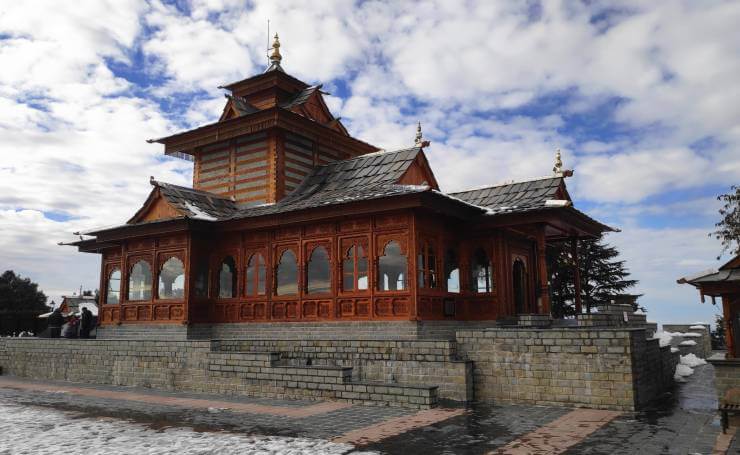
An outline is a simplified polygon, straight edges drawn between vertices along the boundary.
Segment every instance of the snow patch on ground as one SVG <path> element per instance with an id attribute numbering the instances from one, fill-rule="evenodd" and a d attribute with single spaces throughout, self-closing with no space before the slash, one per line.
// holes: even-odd
<path id="1" fill-rule="evenodd" d="M 679 346 L 693 346 L 697 345 L 696 341 L 691 340 L 687 340 L 685 341 L 681 341 L 683 342 L 679 343 Z"/>
<path id="2" fill-rule="evenodd" d="M 675 347 L 671 347 L 671 349 L 670 349 L 672 353 L 676 353 L 680 351 L 680 349 Z"/>
<path id="3" fill-rule="evenodd" d="M 669 346 L 671 343 L 672 338 L 676 335 L 675 333 L 663 331 L 659 331 L 654 334 L 654 337 L 659 339 L 659 346 L 662 347 Z"/>
<path id="4" fill-rule="evenodd" d="M 170 428 L 155 430 L 144 425 L 128 421 L 108 418 L 102 419 L 91 418 L 47 408 L 0 403 L 0 454 L 27 455 L 70 453 L 119 455 L 128 454 L 172 454 L 183 455 L 218 454 L 289 454 L 293 455 L 314 454 L 324 455 L 359 454 L 352 445 L 333 443 L 317 439 L 262 436 L 249 436 L 223 432 L 197 432 L 187 428 Z M 362 452 L 366 454 L 377 454 L 374 452 Z"/>
<path id="5" fill-rule="evenodd" d="M 680 356 L 680 364 L 688 366 L 692 368 L 702 365 L 704 365 L 707 363 L 705 360 L 698 357 L 694 353 L 690 353 L 684 356 Z"/>
<path id="6" fill-rule="evenodd" d="M 688 328 L 690 329 L 697 329 L 706 330 L 706 327 L 702 325 L 693 325 Z"/>
<path id="7" fill-rule="evenodd" d="M 675 371 L 674 378 L 677 382 L 685 382 L 685 378 L 693 374 L 693 369 L 686 365 L 682 364 L 678 364 Z"/>

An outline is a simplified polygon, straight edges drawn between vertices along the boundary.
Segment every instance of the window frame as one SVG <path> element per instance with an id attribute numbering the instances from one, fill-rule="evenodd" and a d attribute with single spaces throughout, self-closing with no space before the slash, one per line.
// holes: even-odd
<path id="1" fill-rule="evenodd" d="M 460 247 L 450 246 L 444 250 L 443 264 L 442 271 L 443 271 L 444 287 L 445 292 L 458 295 L 463 292 L 464 288 L 462 279 L 463 275 L 461 264 Z M 449 288 L 449 281 L 451 272 L 456 269 L 457 271 L 457 291 L 451 291 Z M 451 270 L 448 270 L 448 260 L 451 252 L 454 257 L 454 262 L 456 267 Z"/>
<path id="2" fill-rule="evenodd" d="M 475 295 L 495 295 L 496 285 L 494 263 L 493 256 L 490 249 L 479 245 L 471 249 L 471 252 L 469 258 L 469 277 L 470 281 L 469 286 L 469 292 Z M 477 260 L 476 256 L 479 251 L 483 253 L 487 260 L 487 270 L 486 291 L 480 291 L 478 284 L 478 275 L 476 272 Z"/>
<path id="3" fill-rule="evenodd" d="M 304 245 L 305 257 L 305 263 L 303 277 L 303 285 L 302 290 L 305 295 L 313 297 L 318 296 L 327 296 L 332 294 L 334 281 L 333 277 L 335 269 L 332 253 L 331 243 L 328 241 L 315 242 L 308 242 Z M 311 292 L 310 289 L 311 283 L 309 279 L 310 264 L 314 254 L 319 248 L 323 248 L 326 253 L 328 285 L 328 290 L 325 292 Z"/>
<path id="4" fill-rule="evenodd" d="M 417 244 L 417 285 L 419 289 L 434 290 L 440 290 L 439 257 L 437 253 L 439 250 L 436 240 L 429 238 L 422 238 Z M 431 247 L 434 254 L 429 253 Z M 432 281 L 434 281 L 434 286 L 431 286 Z"/>
<path id="5" fill-rule="evenodd" d="M 119 305 L 122 303 L 124 276 L 123 271 L 120 265 L 115 264 L 109 266 L 106 276 L 105 288 L 105 296 L 104 305 Z M 118 298 L 116 303 L 109 303 L 108 298 L 110 291 L 111 276 L 115 271 L 119 272 L 119 284 L 117 292 L 118 292 Z"/>
<path id="6" fill-rule="evenodd" d="M 339 280 L 337 288 L 341 294 L 360 294 L 365 295 L 371 292 L 373 279 L 372 275 L 371 256 L 369 249 L 369 240 L 367 236 L 361 237 L 353 237 L 341 238 L 339 243 L 341 255 L 338 262 L 338 272 Z M 349 252 L 357 253 L 358 248 L 362 249 L 362 255 L 353 254 L 352 259 L 352 271 L 353 289 L 345 289 L 345 261 L 350 259 Z M 359 282 L 360 278 L 359 265 L 363 258 L 365 262 L 365 276 L 367 280 L 367 285 L 365 289 L 359 289 Z"/>
<path id="7" fill-rule="evenodd" d="M 375 291 L 379 293 L 404 293 L 409 292 L 411 285 L 409 278 L 409 265 L 408 250 L 406 247 L 406 243 L 403 239 L 403 235 L 389 235 L 378 239 L 376 255 L 376 268 Z M 388 247 L 392 242 L 398 245 L 400 256 L 404 258 L 405 265 L 403 275 L 403 287 L 400 289 L 382 289 L 380 281 L 384 275 L 381 271 L 381 262 L 382 258 L 388 256 L 386 253 Z"/>
<path id="8" fill-rule="evenodd" d="M 251 250 L 247 250 L 245 257 L 244 278 L 244 296 L 247 298 L 266 298 L 270 291 L 268 257 L 264 249 L 255 249 Z M 256 268 L 256 272 L 251 281 L 255 292 L 250 293 L 249 290 L 250 283 L 249 276 L 249 267 L 250 269 L 252 259 L 257 256 L 260 258 L 262 262 L 257 261 Z M 264 276 L 264 289 L 260 292 L 259 280 L 261 272 Z"/>
<path id="9" fill-rule="evenodd" d="M 221 258 L 217 263 L 218 265 L 215 269 L 216 273 L 213 274 L 214 281 L 213 286 L 213 294 L 216 299 L 222 301 L 237 299 L 239 296 L 239 276 L 238 272 L 239 268 L 238 257 L 230 253 L 225 253 L 217 256 Z M 232 281 L 232 296 L 228 297 L 221 297 L 221 276 L 223 265 L 230 258 L 233 264 L 232 273 L 233 274 Z"/>
<path id="10" fill-rule="evenodd" d="M 156 279 L 157 286 L 156 287 L 156 295 L 153 290 L 153 298 L 156 300 L 163 300 L 169 302 L 180 302 L 184 300 L 188 290 L 187 283 L 186 263 L 183 259 L 182 255 L 177 253 L 162 253 L 159 258 Z M 183 297 L 160 297 L 159 288 L 162 270 L 167 261 L 173 258 L 179 260 L 182 266 L 183 284 Z"/>
<path id="11" fill-rule="evenodd" d="M 282 299 L 291 300 L 300 298 L 302 289 L 302 276 L 300 252 L 302 250 L 295 244 L 291 244 L 289 245 L 280 245 L 275 247 L 275 257 L 272 269 L 273 269 L 272 276 L 273 277 L 271 289 L 273 299 L 281 300 Z M 289 250 L 294 257 L 296 265 L 296 289 L 295 293 L 287 294 L 278 294 L 278 288 L 280 286 L 279 277 L 279 269 L 282 262 L 283 255 Z"/>
<path id="12" fill-rule="evenodd" d="M 147 258 L 148 257 L 137 256 L 128 258 L 128 264 L 126 278 L 126 297 L 125 301 L 128 303 L 141 303 L 152 302 L 154 298 L 154 291 L 153 286 L 155 277 L 154 274 L 154 268 L 152 267 L 153 261 Z M 145 263 L 149 268 L 150 277 L 149 286 L 149 298 L 135 299 L 130 299 L 131 291 L 131 275 L 134 267 L 141 262 Z"/>

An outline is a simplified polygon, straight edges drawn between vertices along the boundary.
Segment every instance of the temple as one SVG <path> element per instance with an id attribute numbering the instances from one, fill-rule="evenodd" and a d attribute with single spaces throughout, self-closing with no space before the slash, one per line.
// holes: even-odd
<path id="1" fill-rule="evenodd" d="M 504 324 L 522 315 L 550 315 L 550 292 L 545 252 L 551 242 L 572 242 L 598 236 L 611 229 L 575 208 L 565 182 L 574 172 L 564 169 L 559 154 L 551 174 L 544 177 L 452 193 L 442 192 L 425 153 L 429 146 L 419 127 L 415 141 L 406 149 L 387 151 L 353 137 L 327 107 L 321 85 L 312 86 L 284 72 L 277 34 L 266 72 L 220 87 L 228 92 L 219 121 L 152 141 L 163 145 L 165 154 L 194 162 L 192 189 L 151 179 L 152 192 L 126 224 L 84 233 L 87 237 L 74 243 L 80 251 L 101 254 L 100 335 L 154 332 L 179 333 L 188 338 L 243 336 L 295 329 L 294 335 L 351 331 L 356 337 L 411 336 L 447 336 L 459 327 Z"/>

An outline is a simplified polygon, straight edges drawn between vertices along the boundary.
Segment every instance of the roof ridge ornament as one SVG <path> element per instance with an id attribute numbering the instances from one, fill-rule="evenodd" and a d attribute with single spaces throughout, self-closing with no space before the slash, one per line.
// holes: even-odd
<path id="1" fill-rule="evenodd" d="M 559 177 L 571 177 L 574 171 L 569 169 L 564 169 L 561 154 L 560 148 L 556 148 L 555 163 L 553 169 L 554 176 Z"/>
<path id="2" fill-rule="evenodd" d="M 430 141 L 426 140 L 423 139 L 421 124 L 419 120 L 417 123 L 417 130 L 415 138 L 414 145 L 417 147 L 427 147 L 430 145 Z"/>
<path id="3" fill-rule="evenodd" d="M 273 50 L 269 57 L 270 64 L 265 72 L 274 71 L 283 71 L 281 66 L 282 56 L 279 50 L 281 46 L 278 35 L 279 34 L 275 33 L 273 42 L 272 47 L 267 50 Z"/>

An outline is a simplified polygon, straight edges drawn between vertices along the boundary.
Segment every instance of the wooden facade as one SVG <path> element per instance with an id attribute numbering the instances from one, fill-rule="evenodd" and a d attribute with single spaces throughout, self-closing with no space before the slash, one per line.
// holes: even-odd
<path id="1" fill-rule="evenodd" d="M 231 92 L 218 122 L 161 139 L 166 154 L 194 161 L 193 189 L 155 182 L 148 200 L 126 225 L 87 233 L 95 237 L 74 243 L 82 251 L 102 254 L 100 324 L 163 324 L 394 320 L 420 321 L 425 320 L 491 321 L 523 314 L 549 313 L 549 288 L 545 253 L 546 243 L 595 236 L 607 228 L 573 208 L 561 173 L 543 179 L 448 195 L 441 193 L 420 141 L 412 149 L 378 154 L 378 148 L 351 137 L 325 105 L 319 85 L 312 87 L 282 72 L 279 63 L 268 72 L 224 87 Z M 493 195 L 514 194 L 518 205 L 486 202 Z M 551 199 L 560 205 L 550 208 Z"/>

